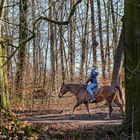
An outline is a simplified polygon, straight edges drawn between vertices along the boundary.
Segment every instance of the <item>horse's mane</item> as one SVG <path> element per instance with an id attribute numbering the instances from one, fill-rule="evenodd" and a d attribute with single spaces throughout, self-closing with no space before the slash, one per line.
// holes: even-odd
<path id="1" fill-rule="evenodd" d="M 77 86 L 75 87 L 80 86 L 87 86 L 84 84 L 66 84 L 64 85 L 71 86 Z"/>
<path id="2" fill-rule="evenodd" d="M 67 86 L 72 86 L 76 88 L 86 89 L 87 85 L 83 84 L 64 84 Z"/>

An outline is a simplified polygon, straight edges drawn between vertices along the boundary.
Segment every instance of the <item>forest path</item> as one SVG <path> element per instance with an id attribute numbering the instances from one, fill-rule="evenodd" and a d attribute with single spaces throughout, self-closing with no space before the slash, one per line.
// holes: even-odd
<path id="1" fill-rule="evenodd" d="M 75 137 L 73 138 L 74 140 L 77 135 L 83 135 L 81 136 L 88 138 L 86 139 L 91 139 L 91 135 L 95 136 L 96 135 L 101 139 L 99 134 L 96 132 L 100 132 L 103 139 L 104 140 L 104 135 L 112 133 L 116 135 L 117 135 L 117 128 L 120 128 L 121 125 L 123 120 L 122 118 L 122 114 L 119 112 L 119 108 L 115 106 L 110 119 L 105 119 L 107 115 L 108 111 L 108 108 L 98 108 L 90 109 L 91 116 L 90 118 L 87 112 L 87 111 L 83 109 L 79 109 L 75 111 L 75 116 L 73 117 L 70 108 L 69 110 L 65 110 L 61 108 L 62 110 L 55 109 L 47 110 L 38 110 L 30 111 L 18 112 L 16 113 L 18 117 L 19 118 L 23 121 L 26 122 L 32 126 L 32 128 L 38 129 L 42 131 L 41 132 L 38 137 L 40 137 L 37 139 L 43 140 L 47 140 L 51 138 L 56 138 L 61 135 L 63 137 L 69 137 L 65 139 L 71 140 L 71 137 Z"/>
<path id="2" fill-rule="evenodd" d="M 105 111 L 106 109 L 103 110 L 99 109 L 93 109 L 95 110 L 91 112 L 91 119 L 88 115 L 86 111 L 87 110 L 75 111 L 75 116 L 73 117 L 71 113 L 72 112 L 66 111 L 68 112 L 63 112 L 59 111 L 55 114 L 46 114 L 48 113 L 44 111 L 44 112 L 36 114 L 29 114 L 22 118 L 23 121 L 30 123 L 34 126 L 40 126 L 47 131 L 52 131 L 57 133 L 57 131 L 69 131 L 83 129 L 91 129 L 97 126 L 109 126 L 120 125 L 122 122 L 122 116 L 117 107 L 112 113 L 112 117 L 109 119 L 105 119 L 107 115 L 107 111 Z"/>

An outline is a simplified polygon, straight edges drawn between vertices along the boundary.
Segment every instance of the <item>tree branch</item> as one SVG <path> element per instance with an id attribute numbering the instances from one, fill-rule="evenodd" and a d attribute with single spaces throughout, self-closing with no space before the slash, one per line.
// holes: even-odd
<path id="1" fill-rule="evenodd" d="M 3 67 L 8 63 L 18 50 L 20 48 L 25 44 L 35 37 L 35 36 L 34 32 L 33 35 L 28 38 L 26 38 L 28 39 L 24 41 L 19 44 L 19 45 L 15 50 L 8 58 L 6 62 L 0 67 L 2 68 Z"/>
<path id="2" fill-rule="evenodd" d="M 37 26 L 39 25 L 36 23 L 41 23 L 43 19 L 44 20 L 55 24 L 62 25 L 68 25 L 72 16 L 74 15 L 76 8 L 77 5 L 82 2 L 82 0 L 78 0 L 74 5 L 71 10 L 67 20 L 65 21 L 59 21 L 51 19 L 47 17 L 43 17 L 43 16 L 40 17 L 33 22 L 33 31 L 27 30 L 30 31 L 32 34 L 32 36 L 31 36 L 26 40 L 22 42 L 17 46 L 19 47 L 13 46 L 16 48 L 15 51 L 10 55 L 12 56 L 9 56 L 7 60 L 1 67 L 2 68 L 3 67 L 8 63 L 18 50 L 20 48 L 25 44 L 35 37 L 36 35 L 35 31 Z M 0 43 L 3 43 L 2 40 Z"/>
<path id="3" fill-rule="evenodd" d="M 34 21 L 34 26 L 33 24 L 34 28 L 35 29 L 36 24 L 40 21 L 44 20 L 55 24 L 62 25 L 68 25 L 72 16 L 74 15 L 76 8 L 77 5 L 82 2 L 82 0 L 78 0 L 74 5 L 71 10 L 69 14 L 68 19 L 65 21 L 59 21 L 51 19 L 47 17 L 42 16 L 37 19 Z"/>

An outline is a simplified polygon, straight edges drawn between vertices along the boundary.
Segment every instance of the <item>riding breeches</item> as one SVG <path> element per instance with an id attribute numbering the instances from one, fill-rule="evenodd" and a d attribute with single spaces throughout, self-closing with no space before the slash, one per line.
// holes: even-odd
<path id="1" fill-rule="evenodd" d="M 92 84 L 89 84 L 87 88 L 87 92 L 92 96 L 93 96 L 93 92 L 94 90 L 97 86 L 98 85 L 94 83 L 90 83 Z"/>

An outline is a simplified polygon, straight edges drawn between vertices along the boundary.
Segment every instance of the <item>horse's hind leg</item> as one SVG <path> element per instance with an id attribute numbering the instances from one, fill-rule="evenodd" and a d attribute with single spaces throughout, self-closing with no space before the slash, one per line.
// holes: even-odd
<path id="1" fill-rule="evenodd" d="M 73 115 L 71 116 L 74 116 L 74 112 L 77 107 L 83 103 L 79 101 L 78 100 L 73 108 Z"/>
<path id="2" fill-rule="evenodd" d="M 87 102 L 83 103 L 85 104 L 86 108 L 90 118 L 91 118 L 91 115 L 89 111 L 89 103 Z"/>
<path id="3" fill-rule="evenodd" d="M 107 119 L 109 119 L 113 110 L 111 102 L 108 102 L 109 112 L 106 118 Z"/>
<path id="4" fill-rule="evenodd" d="M 124 114 L 123 105 L 118 99 L 114 99 L 116 100 L 114 101 L 116 105 L 117 104 L 120 108 L 121 112 L 124 118 Z"/>

